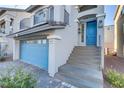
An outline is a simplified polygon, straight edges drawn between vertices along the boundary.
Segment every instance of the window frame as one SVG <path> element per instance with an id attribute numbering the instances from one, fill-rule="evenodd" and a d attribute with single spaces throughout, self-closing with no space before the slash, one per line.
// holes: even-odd
<path id="1" fill-rule="evenodd" d="M 64 10 L 64 23 L 67 25 L 71 24 L 70 23 L 70 16 L 69 12 L 65 9 Z"/>
<path id="2" fill-rule="evenodd" d="M 38 11 L 34 14 L 33 19 L 33 25 L 35 25 L 47 23 L 48 16 L 47 12 L 48 14 L 48 11 L 44 9 L 42 9 Z M 39 20 L 41 21 L 37 20 L 40 22 L 37 22 L 35 18 L 36 18 L 36 16 L 40 19 L 44 18 L 42 19 L 44 20 Z M 43 14 L 42 18 L 41 18 L 42 13 Z M 40 13 L 41 15 L 39 15 Z"/>

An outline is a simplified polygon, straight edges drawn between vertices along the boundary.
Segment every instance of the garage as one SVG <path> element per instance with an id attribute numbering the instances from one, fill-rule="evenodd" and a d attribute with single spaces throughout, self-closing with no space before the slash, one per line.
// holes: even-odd
<path id="1" fill-rule="evenodd" d="M 44 39 L 40 39 L 36 40 L 22 40 L 20 43 L 20 59 L 24 62 L 37 66 L 45 70 L 48 70 L 48 40 Z"/>

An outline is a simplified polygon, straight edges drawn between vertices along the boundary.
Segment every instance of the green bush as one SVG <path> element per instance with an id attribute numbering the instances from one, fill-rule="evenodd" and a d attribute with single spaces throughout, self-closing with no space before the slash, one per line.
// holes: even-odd
<path id="1" fill-rule="evenodd" d="M 106 79 L 112 86 L 113 87 L 120 88 L 124 88 L 124 74 L 121 74 L 115 70 L 113 70 L 109 69 L 108 71 L 107 69 L 106 75 Z"/>
<path id="2" fill-rule="evenodd" d="M 21 69 L 14 70 L 16 71 L 14 72 L 15 71 L 9 69 L 5 75 L 1 75 L 0 78 L 0 87 L 5 88 L 33 88 L 35 86 L 36 82 L 36 81 L 32 74 L 31 73 L 27 73 L 25 72 Z"/>

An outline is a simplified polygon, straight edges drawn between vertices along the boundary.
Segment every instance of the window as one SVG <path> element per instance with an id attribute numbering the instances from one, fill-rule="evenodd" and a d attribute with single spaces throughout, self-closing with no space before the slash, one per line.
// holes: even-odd
<path id="1" fill-rule="evenodd" d="M 81 41 L 84 42 L 84 24 L 82 24 L 81 31 Z"/>
<path id="2" fill-rule="evenodd" d="M 46 15 L 47 17 L 46 12 L 48 11 L 41 10 L 35 14 L 34 17 L 34 24 L 42 23 L 46 22 Z"/>
<path id="3" fill-rule="evenodd" d="M 20 29 L 25 29 L 30 27 L 30 18 L 25 18 L 21 20 L 20 23 Z"/>
<path id="4" fill-rule="evenodd" d="M 4 22 L 0 24 L 0 33 L 5 33 L 5 22 Z"/>
<path id="5" fill-rule="evenodd" d="M 79 12 L 80 12 L 86 11 L 92 9 L 97 8 L 97 5 L 79 5 Z"/>
<path id="6" fill-rule="evenodd" d="M 30 44 L 46 44 L 47 42 L 47 40 L 45 39 L 40 39 L 38 40 L 31 40 L 23 41 L 23 43 Z"/>
<path id="7" fill-rule="evenodd" d="M 65 24 L 69 24 L 69 14 L 64 8 L 64 20 Z"/>
<path id="8" fill-rule="evenodd" d="M 23 29 L 25 27 L 23 21 L 20 21 L 20 29 Z"/>
<path id="9" fill-rule="evenodd" d="M 11 18 L 10 21 L 11 19 L 10 24 L 11 27 L 13 24 L 14 19 Z"/>
<path id="10" fill-rule="evenodd" d="M 53 22 L 54 20 L 54 7 L 52 5 L 49 9 L 49 21 Z"/>

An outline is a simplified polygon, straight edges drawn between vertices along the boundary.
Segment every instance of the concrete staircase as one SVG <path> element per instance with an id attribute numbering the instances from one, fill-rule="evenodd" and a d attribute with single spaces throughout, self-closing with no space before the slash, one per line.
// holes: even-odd
<path id="1" fill-rule="evenodd" d="M 75 47 L 69 58 L 67 62 L 68 63 L 60 67 L 58 73 L 55 74 L 55 78 L 59 79 L 65 82 L 72 84 L 74 86 L 81 88 L 96 88 L 103 87 L 103 77 L 102 72 L 100 68 L 101 54 L 101 49 L 97 47 L 92 46 L 86 47 L 76 46 L 78 47 Z"/>

